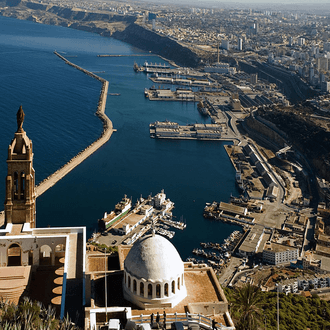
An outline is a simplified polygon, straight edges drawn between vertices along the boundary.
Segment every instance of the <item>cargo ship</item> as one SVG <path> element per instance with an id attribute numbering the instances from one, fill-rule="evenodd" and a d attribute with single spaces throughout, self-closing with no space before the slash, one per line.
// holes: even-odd
<path id="1" fill-rule="evenodd" d="M 117 221 L 124 217 L 130 210 L 132 206 L 131 199 L 127 198 L 126 194 L 120 202 L 116 204 L 115 209 L 108 214 L 106 211 L 103 218 L 98 220 L 98 225 L 100 230 L 103 231 L 107 229 L 113 224 Z"/>

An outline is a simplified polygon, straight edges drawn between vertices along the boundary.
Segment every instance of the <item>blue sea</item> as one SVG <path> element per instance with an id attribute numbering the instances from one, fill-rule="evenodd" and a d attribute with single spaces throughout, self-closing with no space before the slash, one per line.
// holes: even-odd
<path id="1" fill-rule="evenodd" d="M 174 216 L 186 219 L 187 227 L 184 231 L 177 231 L 172 241 L 184 259 L 192 255 L 191 251 L 202 242 L 220 242 L 238 227 L 204 219 L 202 213 L 206 202 L 229 200 L 231 194 L 238 195 L 235 183 L 235 173 L 221 142 L 210 141 L 170 140 L 158 140 L 149 138 L 149 122 L 166 119 L 183 124 L 210 121 L 200 116 L 195 103 L 167 102 L 152 102 L 144 97 L 144 88 L 153 85 L 145 74 L 132 71 L 134 62 L 141 65 L 146 61 L 164 63 L 161 59 L 117 40 L 77 30 L 0 17 L 0 178 L 0 200 L 4 201 L 7 149 L 16 129 L 16 112 L 21 104 L 26 115 L 23 127 L 33 142 L 34 154 L 34 165 L 37 183 L 52 173 L 96 139 L 102 133 L 102 125 L 95 113 L 101 87 L 101 83 L 67 65 L 53 54 L 55 50 L 76 64 L 99 75 L 109 81 L 109 93 L 119 93 L 120 97 L 108 95 L 106 113 L 117 130 L 108 142 L 58 183 L 37 199 L 37 226 L 86 226 L 89 237 L 97 228 L 97 219 L 102 217 L 105 211 L 109 212 L 125 194 L 135 200 L 140 197 L 158 193 L 162 188 L 175 205 Z M 143 56 L 97 57 L 98 54 L 144 55 Z"/>

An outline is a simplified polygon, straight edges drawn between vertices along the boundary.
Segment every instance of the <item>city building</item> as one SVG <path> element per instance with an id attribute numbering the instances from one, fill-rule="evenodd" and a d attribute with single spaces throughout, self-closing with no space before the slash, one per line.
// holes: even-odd
<path id="1" fill-rule="evenodd" d="M 280 244 L 267 242 L 263 250 L 263 262 L 266 263 L 276 265 L 284 263 L 289 263 L 292 261 L 297 260 L 299 256 L 299 252 L 298 248 Z"/>
<path id="2" fill-rule="evenodd" d="M 229 50 L 230 48 L 230 41 L 228 40 L 222 40 L 221 47 L 222 49 Z"/>
<path id="3" fill-rule="evenodd" d="M 265 233 L 265 229 L 263 225 L 255 224 L 250 231 L 245 239 L 241 245 L 238 249 L 238 254 L 242 257 L 247 257 L 255 255 L 258 251 L 260 244 L 262 241 Z"/>
<path id="4" fill-rule="evenodd" d="M 257 84 L 258 82 L 258 75 L 256 72 L 255 74 L 251 74 L 250 77 L 251 83 L 253 84 Z"/>
<path id="5" fill-rule="evenodd" d="M 321 91 L 327 93 L 330 91 L 330 82 L 326 81 L 322 82 L 321 83 Z"/>
<path id="6" fill-rule="evenodd" d="M 215 65 L 211 66 L 205 66 L 204 69 L 205 72 L 215 73 L 226 74 L 230 74 L 232 75 L 236 73 L 236 68 L 234 67 L 230 67 L 229 63 L 215 63 Z"/>
<path id="7" fill-rule="evenodd" d="M 243 50 L 243 40 L 244 39 L 240 38 L 238 40 L 238 50 L 241 51 Z"/>

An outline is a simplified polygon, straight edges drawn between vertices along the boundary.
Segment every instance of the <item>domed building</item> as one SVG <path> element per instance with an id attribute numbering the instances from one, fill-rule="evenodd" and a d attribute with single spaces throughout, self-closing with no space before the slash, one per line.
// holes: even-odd
<path id="1" fill-rule="evenodd" d="M 186 297 L 187 293 L 184 276 L 184 264 L 179 254 L 174 246 L 165 238 L 159 235 L 153 234 L 142 238 L 134 244 L 127 256 L 124 263 L 124 273 L 123 286 L 124 298 L 143 309 L 157 307 L 174 307 Z"/>

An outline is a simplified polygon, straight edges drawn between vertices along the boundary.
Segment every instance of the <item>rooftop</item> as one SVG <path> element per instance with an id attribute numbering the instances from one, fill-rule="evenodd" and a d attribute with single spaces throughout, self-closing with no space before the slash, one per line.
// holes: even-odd
<path id="1" fill-rule="evenodd" d="M 227 323 L 223 314 L 221 311 L 227 307 L 227 301 L 224 295 L 212 269 L 208 267 L 194 266 L 190 263 L 185 263 L 185 282 L 187 290 L 187 297 L 174 307 L 165 309 L 167 314 L 176 313 L 185 313 L 187 312 L 196 314 L 200 313 L 206 316 L 212 316 L 215 310 L 215 317 L 216 321 L 225 324 Z M 108 296 L 108 307 L 132 307 L 132 315 L 148 315 L 159 312 L 162 314 L 164 309 L 154 309 L 142 310 L 131 303 L 127 302 L 123 297 L 122 289 L 123 273 L 114 272 L 107 276 L 107 282 L 108 292 L 112 292 Z M 95 287 L 96 291 L 95 308 L 104 306 L 104 276 L 100 275 L 103 277 L 98 277 L 95 281 Z"/>
<path id="2" fill-rule="evenodd" d="M 264 250 L 266 250 L 276 252 L 282 252 L 290 250 L 292 251 L 297 250 L 297 247 L 293 247 L 286 245 L 275 243 L 269 243 L 271 244 L 266 244 Z"/>

